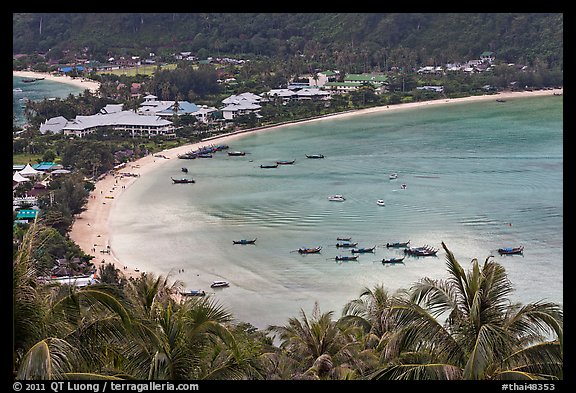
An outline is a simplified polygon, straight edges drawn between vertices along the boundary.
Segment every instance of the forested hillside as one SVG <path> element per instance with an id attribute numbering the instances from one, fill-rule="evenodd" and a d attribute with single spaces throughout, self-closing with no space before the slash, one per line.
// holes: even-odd
<path id="1" fill-rule="evenodd" d="M 67 50 L 76 51 L 84 50 L 93 59 L 114 55 L 146 55 L 150 52 L 163 55 L 185 51 L 208 56 L 265 56 L 283 58 L 300 54 L 324 66 L 360 61 L 370 66 L 440 64 L 476 58 L 484 51 L 494 51 L 500 61 L 522 63 L 547 68 L 563 69 L 563 14 L 531 13 L 514 14 L 510 13 L 113 13 L 14 13 L 13 18 L 13 52 L 18 53 L 52 52 L 59 54 Z"/>

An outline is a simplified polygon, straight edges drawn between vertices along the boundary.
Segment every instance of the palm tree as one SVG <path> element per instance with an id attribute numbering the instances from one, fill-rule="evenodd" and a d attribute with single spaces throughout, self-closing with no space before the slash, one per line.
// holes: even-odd
<path id="1" fill-rule="evenodd" d="M 392 309 L 395 334 L 388 339 L 382 368 L 371 376 L 378 379 L 561 379 L 563 362 L 563 312 L 559 305 L 547 302 L 536 302 L 524 306 L 511 303 L 508 296 L 512 291 L 512 286 L 503 267 L 488 257 L 481 267 L 476 259 L 472 259 L 472 268 L 467 274 L 443 242 L 442 245 L 446 252 L 449 277 L 445 280 L 422 279 L 412 287 L 410 299 L 399 299 Z"/>
<path id="2" fill-rule="evenodd" d="M 291 377 L 298 378 L 329 379 L 337 379 L 345 377 L 351 377 L 350 372 L 361 358 L 356 359 L 355 356 L 359 353 L 360 345 L 354 338 L 354 328 L 343 329 L 332 319 L 333 311 L 321 313 L 318 304 L 314 304 L 312 319 L 308 318 L 305 312 L 301 310 L 301 319 L 290 318 L 285 326 L 271 325 L 267 330 L 272 333 L 277 333 L 281 341 L 280 348 L 287 356 L 297 361 L 298 368 Z"/>
<path id="3" fill-rule="evenodd" d="M 40 283 L 37 279 L 37 272 L 35 268 L 34 249 L 41 246 L 38 242 L 39 225 L 35 222 L 28 230 L 13 259 L 14 319 L 14 372 L 19 379 L 56 379 L 68 377 L 73 374 L 78 376 L 89 373 L 99 373 L 104 371 L 108 364 L 106 357 L 108 348 L 123 337 L 132 321 L 126 306 L 116 288 L 105 285 L 94 285 L 83 288 L 78 288 L 68 285 L 52 285 Z"/>
<path id="4" fill-rule="evenodd" d="M 245 351 L 244 341 L 237 340 L 231 329 L 232 314 L 211 297 L 201 298 L 191 298 L 179 303 L 175 299 L 173 295 L 181 289 L 181 283 L 177 281 L 170 285 L 167 277 L 146 274 L 132 281 L 129 296 L 133 302 L 137 317 L 133 324 L 130 339 L 123 342 L 122 348 L 118 352 L 127 375 L 140 379 L 162 380 L 195 379 L 242 379 L 259 375 L 256 359 L 259 353 Z"/>

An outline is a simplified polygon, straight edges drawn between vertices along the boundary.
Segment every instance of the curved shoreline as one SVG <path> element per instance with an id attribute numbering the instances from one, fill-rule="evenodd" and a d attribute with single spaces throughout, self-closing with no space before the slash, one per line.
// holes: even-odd
<path id="1" fill-rule="evenodd" d="M 130 185 L 137 181 L 138 177 L 128 177 L 110 173 L 97 182 L 94 189 L 90 194 L 85 211 L 77 215 L 69 235 L 72 240 L 76 242 L 85 253 L 95 256 L 96 265 L 100 263 L 113 263 L 126 277 L 137 277 L 140 273 L 137 266 L 127 266 L 121 263 L 115 256 L 113 251 L 108 246 L 112 234 L 108 224 L 111 213 L 115 202 Z M 563 89 L 527 92 L 511 92 L 492 95 L 475 96 L 453 99 L 445 99 L 370 108 L 355 111 L 340 113 L 304 120 L 239 131 L 204 139 L 200 142 L 181 146 L 156 153 L 167 158 L 157 157 L 150 155 L 129 163 L 119 172 L 128 172 L 143 176 L 157 168 L 169 159 L 176 158 L 181 154 L 215 142 L 225 144 L 242 136 L 255 134 L 293 125 L 314 122 L 329 119 L 329 120 L 371 113 L 380 113 L 451 103 L 464 103 L 502 99 L 507 99 L 542 96 L 549 96 L 563 93 Z"/>
<path id="2" fill-rule="evenodd" d="M 100 87 L 100 83 L 95 81 L 84 78 L 73 78 L 69 76 L 64 75 L 58 76 L 48 73 L 44 73 L 29 71 L 13 71 L 13 77 L 30 78 L 42 78 L 45 80 L 68 84 L 77 87 L 84 89 L 88 89 L 91 93 L 96 93 Z"/>

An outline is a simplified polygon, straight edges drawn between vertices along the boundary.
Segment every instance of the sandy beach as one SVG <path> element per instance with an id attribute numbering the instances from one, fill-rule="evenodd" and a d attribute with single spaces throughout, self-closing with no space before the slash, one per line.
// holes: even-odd
<path id="1" fill-rule="evenodd" d="M 76 242 L 84 252 L 90 255 L 95 255 L 94 263 L 98 266 L 104 263 L 113 263 L 126 277 L 136 277 L 141 273 L 137 266 L 126 266 L 114 256 L 114 250 L 108 247 L 111 234 L 108 222 L 114 204 L 126 189 L 140 178 L 133 176 L 122 176 L 117 173 L 107 175 L 96 183 L 96 189 L 91 192 L 85 211 L 77 216 L 69 237 Z M 247 135 L 273 130 L 292 125 L 372 113 L 404 110 L 450 103 L 464 103 L 491 100 L 502 100 L 538 96 L 547 96 L 564 93 L 562 89 L 525 92 L 511 92 L 492 95 L 475 96 L 455 99 L 448 99 L 377 107 L 343 113 L 286 124 L 260 128 L 248 131 L 227 134 L 197 143 L 162 151 L 142 158 L 128 164 L 117 172 L 132 173 L 143 177 L 170 159 L 177 159 L 178 155 L 212 144 L 228 144 L 235 139 Z M 161 159 L 158 155 L 166 157 Z"/>
<path id="2" fill-rule="evenodd" d="M 97 92 L 100 86 L 100 83 L 95 81 L 84 78 L 74 78 L 64 75 L 55 75 L 48 73 L 43 73 L 28 71 L 13 71 L 13 76 L 17 77 L 26 78 L 43 78 L 46 80 L 69 84 L 81 88 L 90 90 L 93 93 Z"/>

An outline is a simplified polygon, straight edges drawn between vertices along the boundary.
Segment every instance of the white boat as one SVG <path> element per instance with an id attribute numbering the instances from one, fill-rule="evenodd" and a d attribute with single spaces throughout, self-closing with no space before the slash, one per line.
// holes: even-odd
<path id="1" fill-rule="evenodd" d="M 340 202 L 345 201 L 345 197 L 341 196 L 343 195 L 336 194 L 338 195 L 333 195 L 328 197 L 328 200 L 331 201 L 336 201 Z"/>
<path id="2" fill-rule="evenodd" d="M 381 206 L 385 206 L 385 201 L 381 199 L 378 199 L 376 203 Z"/>
<path id="3" fill-rule="evenodd" d="M 223 287 L 228 287 L 229 285 L 229 283 L 227 281 L 217 280 L 218 281 L 214 281 L 211 285 L 212 288 Z"/>
<path id="4" fill-rule="evenodd" d="M 13 88 L 13 92 L 22 92 L 24 91 L 20 88 Z"/>
<path id="5" fill-rule="evenodd" d="M 397 179 L 398 176 L 397 173 L 393 173 L 389 175 L 389 179 L 394 180 L 392 179 Z"/>

